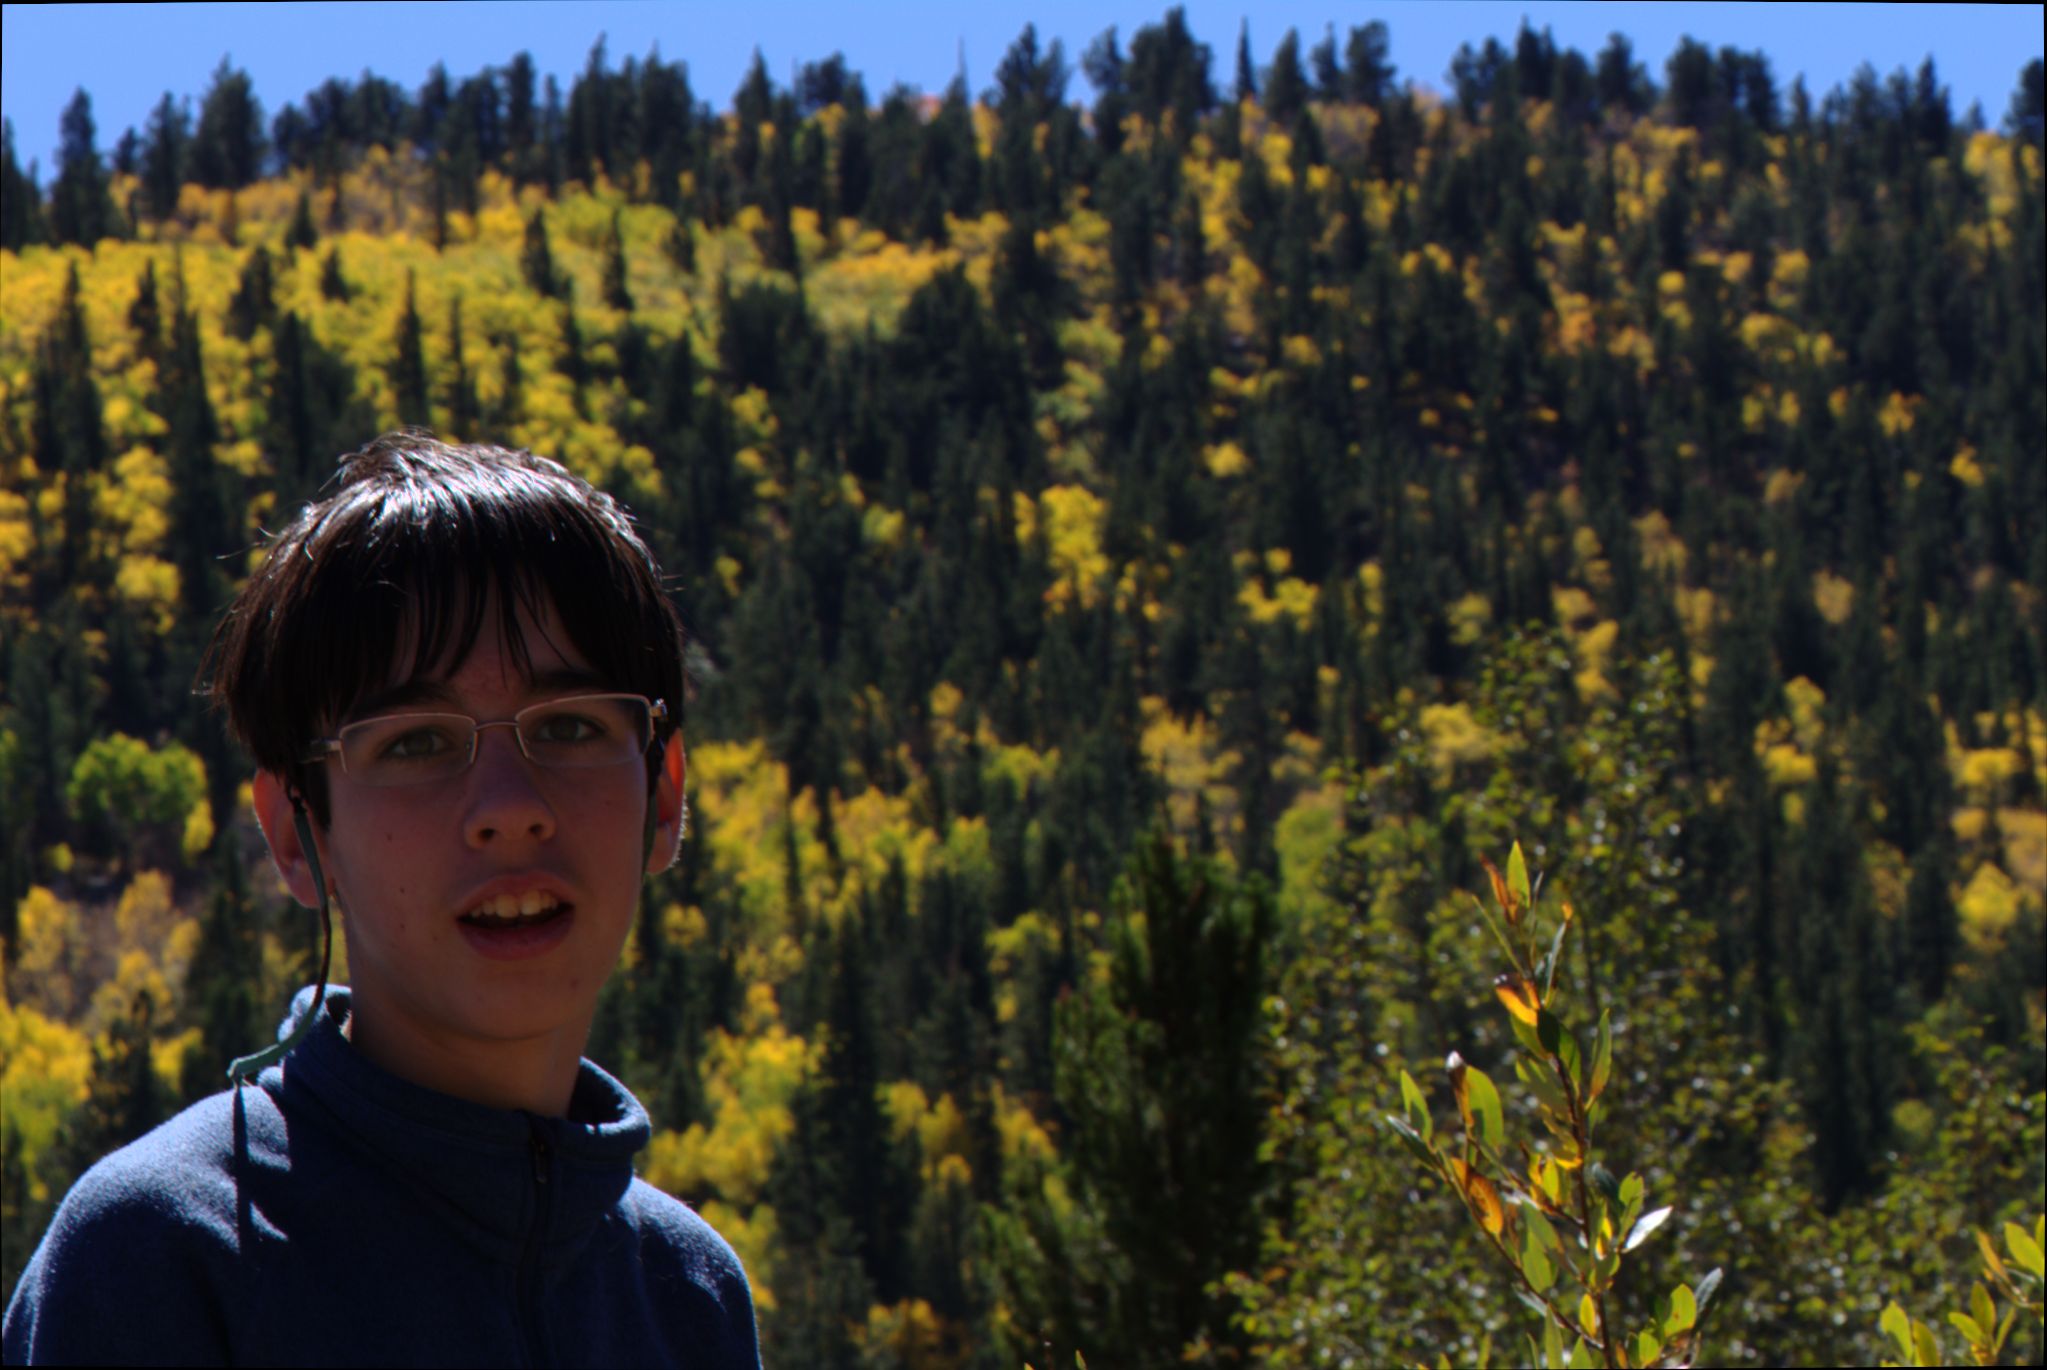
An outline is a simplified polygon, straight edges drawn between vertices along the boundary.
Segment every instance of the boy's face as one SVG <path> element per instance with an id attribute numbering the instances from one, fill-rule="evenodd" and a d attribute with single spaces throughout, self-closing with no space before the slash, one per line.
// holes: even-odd
<path id="1" fill-rule="evenodd" d="M 670 738 L 661 756 L 653 850 L 642 859 L 647 777 L 644 759 L 589 769 L 546 769 L 526 760 L 510 727 L 479 730 L 473 764 L 453 776 L 411 785 L 371 788 L 346 773 L 337 758 L 324 762 L 331 801 L 329 828 L 315 832 L 323 872 L 344 916 L 358 1046 L 372 1031 L 379 1051 L 404 1075 L 409 1061 L 428 1062 L 423 1074 L 444 1084 L 448 1070 L 491 1059 L 503 1047 L 572 1062 L 582 1052 L 600 988 L 617 961 L 635 910 L 643 870 L 659 871 L 674 858 L 681 820 L 683 767 L 679 735 Z M 388 713 L 440 711 L 496 722 L 540 700 L 618 689 L 602 679 L 576 684 L 571 673 L 590 669 L 571 644 L 552 605 L 537 620 L 522 610 L 520 620 L 533 674 L 524 677 L 497 628 L 494 603 L 471 655 L 437 683 L 440 693 L 399 703 L 379 703 L 337 723 Z M 300 903 L 317 904 L 317 893 L 296 836 L 288 796 L 278 778 L 265 772 L 257 777 L 257 808 L 275 860 Z M 569 907 L 522 946 L 463 921 L 488 895 L 541 890 Z"/>

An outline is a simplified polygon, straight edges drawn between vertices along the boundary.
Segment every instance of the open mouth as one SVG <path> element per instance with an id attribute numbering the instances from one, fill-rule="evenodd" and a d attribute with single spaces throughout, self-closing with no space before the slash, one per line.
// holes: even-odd
<path id="1" fill-rule="evenodd" d="M 460 916 L 459 921 L 469 926 L 485 930 L 507 930 L 537 926 L 554 920 L 571 911 L 572 906 L 545 892 L 532 891 L 520 896 L 500 896 Z"/>
<path id="2" fill-rule="evenodd" d="M 476 952 L 494 960 L 516 960 L 543 955 L 565 941 L 573 926 L 574 906 L 546 892 L 530 891 L 522 895 L 499 897 L 478 906 L 458 918 L 462 936 Z"/>

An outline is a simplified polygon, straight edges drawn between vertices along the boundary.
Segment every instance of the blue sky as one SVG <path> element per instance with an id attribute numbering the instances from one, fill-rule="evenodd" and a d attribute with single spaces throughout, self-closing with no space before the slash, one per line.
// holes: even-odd
<path id="1" fill-rule="evenodd" d="M 224 54 L 250 74 L 267 118 L 330 76 L 353 77 L 368 69 L 414 90 L 437 59 L 457 78 L 506 61 L 523 48 L 567 86 L 602 31 L 612 65 L 658 46 L 664 59 L 686 61 L 697 97 L 723 109 L 758 46 L 778 82 L 789 82 L 796 64 L 842 52 L 876 98 L 897 80 L 934 92 L 951 80 L 963 53 L 971 89 L 985 90 L 1001 54 L 1029 21 L 1044 40 L 1063 39 L 1070 64 L 1097 33 L 1114 24 L 1124 36 L 1165 14 L 1166 1 L 984 0 L 965 5 L 931 0 L 750 0 L 710 4 L 689 0 L 593 0 L 585 3 L 463 3 L 89 4 L 0 6 L 0 111 L 13 123 L 19 159 L 40 159 L 46 185 L 54 163 L 59 117 L 76 87 L 90 94 L 103 152 L 130 126 L 140 128 L 164 91 L 199 101 Z M 2001 121 L 2021 66 L 2042 54 L 2043 5 L 1728 3 L 1714 4 L 1395 0 L 1370 5 L 1327 0 L 1186 0 L 1189 27 L 1214 50 L 1216 80 L 1225 87 L 1233 75 L 1238 25 L 1249 14 L 1253 55 L 1262 66 L 1289 27 L 1300 29 L 1305 47 L 1333 23 L 1339 34 L 1377 17 L 1387 23 L 1400 76 L 1440 90 L 1457 45 L 1496 36 L 1510 44 L 1523 18 L 1592 57 L 1613 30 L 1624 32 L 1659 83 L 1664 62 L 1680 37 L 1766 52 L 1784 89 L 1801 73 L 1815 96 L 1848 79 L 1864 60 L 1883 74 L 1932 56 L 1958 118 L 1977 100 L 1993 128 Z M 1086 94 L 1077 75 L 1070 94 Z"/>

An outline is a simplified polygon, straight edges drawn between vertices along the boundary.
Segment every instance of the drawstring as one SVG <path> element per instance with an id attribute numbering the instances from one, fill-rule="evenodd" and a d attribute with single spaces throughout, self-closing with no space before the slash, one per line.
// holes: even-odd
<path id="1" fill-rule="evenodd" d="M 323 943 L 320 969 L 315 998 L 311 1006 L 285 1038 L 269 1048 L 231 1061 L 226 1073 L 231 1084 L 237 1086 L 279 1060 L 298 1044 L 313 1024 L 324 1000 L 331 960 L 332 934 L 328 892 L 308 818 L 300 796 L 293 792 L 292 799 L 296 831 L 319 893 L 319 911 L 322 919 Z"/>

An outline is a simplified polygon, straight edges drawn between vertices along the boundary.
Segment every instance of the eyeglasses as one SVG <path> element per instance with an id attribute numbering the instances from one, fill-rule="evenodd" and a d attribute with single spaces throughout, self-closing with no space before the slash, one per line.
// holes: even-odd
<path id="1" fill-rule="evenodd" d="M 583 769 L 617 765 L 643 757 L 652 740 L 655 720 L 666 717 L 666 702 L 631 694 L 591 694 L 543 701 L 519 711 L 512 719 L 483 722 L 461 714 L 425 713 L 382 715 L 341 727 L 338 737 L 317 739 L 300 760 L 313 765 L 338 756 L 345 775 L 366 786 L 389 787 L 426 783 L 459 775 L 473 763 L 482 728 L 513 727 L 522 754 L 536 765 L 551 769 Z"/>

